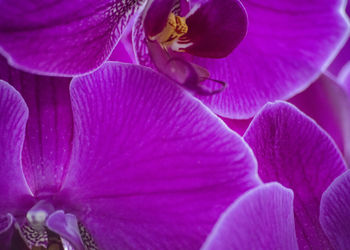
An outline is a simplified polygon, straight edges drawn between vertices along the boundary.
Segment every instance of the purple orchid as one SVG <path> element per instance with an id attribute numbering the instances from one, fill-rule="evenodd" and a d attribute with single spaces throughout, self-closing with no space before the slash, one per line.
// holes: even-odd
<path id="1" fill-rule="evenodd" d="M 134 43 L 140 63 L 157 69 L 196 93 L 199 98 L 216 113 L 222 116 L 232 118 L 249 118 L 263 105 L 268 101 L 280 99 L 288 99 L 311 84 L 329 64 L 348 36 L 348 21 L 343 12 L 345 1 L 293 1 L 262 1 L 216 0 L 194 0 L 190 1 L 160 0 L 149 1 L 142 14 L 137 21 L 134 30 Z M 227 87 L 221 94 L 209 95 L 222 90 L 221 86 Z"/>
<path id="2" fill-rule="evenodd" d="M 231 118 L 245 118 L 253 116 L 259 108 L 269 101 L 289 98 L 304 89 L 319 76 L 340 49 L 348 35 L 348 19 L 343 15 L 345 0 L 321 0 L 303 1 L 287 0 L 281 1 L 271 0 L 267 1 L 229 0 L 145 0 L 54 1 L 48 0 L 34 2 L 3 0 L 0 4 L 0 50 L 8 59 L 11 65 L 30 72 L 54 75 L 73 75 L 86 73 L 97 68 L 107 59 L 132 15 L 147 5 L 137 20 L 134 31 L 134 43 L 139 63 L 156 68 L 198 94 L 202 101 L 219 115 Z M 220 92 L 226 86 L 225 92 L 214 95 L 209 94 Z"/>
<path id="3" fill-rule="evenodd" d="M 200 247 L 221 213 L 238 197 L 247 190 L 260 184 L 256 171 L 256 162 L 249 148 L 242 138 L 233 133 L 213 114 L 198 101 L 162 76 L 143 67 L 109 62 L 93 73 L 86 76 L 71 79 L 39 76 L 21 72 L 9 67 L 4 60 L 0 60 L 0 78 L 12 84 L 15 88 L 3 81 L 0 82 L 0 215 L 0 242 L 2 249 L 19 244 L 15 239 L 21 238 L 29 246 L 46 246 L 50 244 L 73 246 L 76 250 L 85 249 L 113 249 L 117 246 L 122 249 L 193 249 Z"/>
<path id="4" fill-rule="evenodd" d="M 220 249 L 236 249 L 235 246 L 245 246 L 239 249 L 299 249 L 342 249 L 347 249 L 349 245 L 350 227 L 349 219 L 350 203 L 349 195 L 350 187 L 350 172 L 346 168 L 343 158 L 332 140 L 315 122 L 303 114 L 290 104 L 279 102 L 273 104 L 268 104 L 253 120 L 244 137 L 254 152 L 257 158 L 259 175 L 264 182 L 276 181 L 281 184 L 267 184 L 250 191 L 242 196 L 225 212 L 206 241 L 204 249 L 215 249 L 219 246 L 225 246 Z"/>

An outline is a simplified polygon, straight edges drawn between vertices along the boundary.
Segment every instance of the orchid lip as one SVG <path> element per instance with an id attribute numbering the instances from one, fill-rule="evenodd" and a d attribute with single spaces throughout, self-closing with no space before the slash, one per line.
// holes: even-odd
<path id="1" fill-rule="evenodd" d="M 41 200 L 33 206 L 26 214 L 26 220 L 21 225 L 16 221 L 15 226 L 20 237 L 24 243 L 29 249 L 43 248 L 48 249 L 71 249 L 75 250 L 98 249 L 93 239 L 87 230 L 77 219 L 73 214 L 66 213 L 62 210 L 55 210 L 54 206 L 47 200 Z"/>

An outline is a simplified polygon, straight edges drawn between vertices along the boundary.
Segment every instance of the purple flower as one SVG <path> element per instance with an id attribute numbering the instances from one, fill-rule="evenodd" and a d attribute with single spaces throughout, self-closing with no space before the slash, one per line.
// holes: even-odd
<path id="1" fill-rule="evenodd" d="M 157 69 L 196 93 L 199 98 L 216 113 L 222 116 L 232 118 L 247 118 L 253 116 L 259 108 L 269 101 L 280 99 L 287 99 L 304 89 L 318 77 L 322 71 L 326 69 L 347 38 L 349 32 L 347 18 L 343 15 L 344 1 L 340 0 L 302 1 L 287 0 L 281 1 L 262 1 L 217 0 L 194 0 L 190 2 L 170 0 L 155 0 L 150 1 L 137 21 L 134 30 L 134 43 L 140 63 Z M 215 95 L 209 95 L 223 90 L 221 86 L 227 86 L 224 91 Z"/>
<path id="2" fill-rule="evenodd" d="M 36 243 L 46 244 L 63 241 L 81 250 L 84 244 L 95 244 L 101 249 L 113 249 L 117 246 L 122 249 L 170 249 L 199 248 L 221 213 L 241 194 L 260 183 L 256 173 L 256 162 L 250 150 L 240 137 L 233 133 L 198 101 L 158 74 L 142 67 L 123 64 L 107 63 L 92 74 L 72 79 L 47 77 L 20 72 L 11 68 L 2 59 L 0 77 L 13 85 L 19 92 L 5 82 L 0 82 L 0 215 L 0 246 L 6 246 L 17 243 L 9 239 L 22 236 L 28 245 Z"/>
<path id="3" fill-rule="evenodd" d="M 259 175 L 265 183 L 278 181 L 280 184 L 272 183 L 261 186 L 241 196 L 223 215 L 206 241 L 204 249 L 218 249 L 217 246 L 222 246 L 226 249 L 233 249 L 237 246 L 241 249 L 299 249 L 341 249 L 345 249 L 349 246 L 350 226 L 350 200 L 348 194 L 350 190 L 350 172 L 346 168 L 343 158 L 330 137 L 312 120 L 300 112 L 292 105 L 282 102 L 278 102 L 274 104 L 268 104 L 254 119 L 244 136 L 257 158 Z"/>

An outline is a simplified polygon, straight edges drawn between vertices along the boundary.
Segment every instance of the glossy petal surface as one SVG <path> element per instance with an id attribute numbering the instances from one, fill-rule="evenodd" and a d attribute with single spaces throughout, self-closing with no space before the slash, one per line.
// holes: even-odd
<path id="1" fill-rule="evenodd" d="M 215 116 L 196 100 L 165 78 L 147 68 L 124 64 L 108 63 L 91 75 L 74 79 L 71 86 L 72 102 L 76 136 L 74 141 L 71 166 L 62 192 L 73 201 L 69 213 L 75 214 L 91 233 L 99 246 L 105 250 L 117 245 L 125 249 L 155 248 L 168 249 L 199 248 L 220 214 L 242 193 L 260 183 L 256 176 L 255 161 L 249 149 L 240 137 L 233 133 Z"/>
<path id="2" fill-rule="evenodd" d="M 70 78 L 46 77 L 22 72 L 13 68 L 7 64 L 5 58 L 0 58 L 0 79 L 6 80 L 18 90 L 24 99 L 29 109 L 29 117 L 26 128 L 26 133 L 22 157 L 23 170 L 32 192 L 35 194 L 42 192 L 53 192 L 58 191 L 62 183 L 70 157 L 73 132 L 73 123 L 69 92 L 69 88 Z"/>
<path id="3" fill-rule="evenodd" d="M 18 0 L 20 1 L 4 0 L 0 2 L 0 50 L 9 58 L 12 65 L 31 72 L 59 75 L 71 75 L 85 73 L 96 68 L 106 60 L 118 41 L 130 17 L 142 4 L 143 0 L 72 0 L 54 1 L 50 0 L 34 1 Z"/>
<path id="4" fill-rule="evenodd" d="M 349 170 L 339 177 L 331 184 L 322 197 L 320 211 L 320 222 L 325 232 L 335 249 L 347 249 L 350 245 L 350 199 L 349 195 L 350 189 L 350 172 Z"/>
<path id="5" fill-rule="evenodd" d="M 327 249 L 330 244 L 319 223 L 319 207 L 322 194 L 335 178 L 345 171 L 346 167 L 341 155 L 334 143 L 326 133 L 313 121 L 299 111 L 293 106 L 284 102 L 276 102 L 278 103 L 266 105 L 263 109 L 253 120 L 244 137 L 253 150 L 258 161 L 258 171 L 261 178 L 264 182 L 277 181 L 286 187 L 292 189 L 295 195 L 294 204 L 297 237 L 300 249 Z"/>
<path id="6" fill-rule="evenodd" d="M 293 250 L 298 249 L 295 230 L 293 210 L 293 192 L 276 183 L 269 183 L 258 187 L 247 192 L 234 202 L 222 215 L 202 248 L 203 250 L 232 249 L 240 249 L 245 250 L 258 249 L 276 249 Z"/>
<path id="7" fill-rule="evenodd" d="M 209 97 L 204 97 L 200 99 L 216 113 L 222 116 L 232 118 L 247 118 L 253 115 L 268 101 L 273 101 L 279 99 L 287 99 L 304 89 L 317 78 L 321 71 L 326 68 L 344 41 L 348 27 L 348 23 L 340 13 L 344 1 L 314 0 L 310 1 L 296 0 L 279 1 L 273 0 L 264 1 L 254 0 L 246 0 L 242 2 L 248 14 L 248 33 L 240 45 L 227 58 L 216 60 L 200 58 L 195 58 L 194 62 L 208 69 L 211 74 L 211 78 L 226 81 L 229 86 L 223 93 Z"/>
<path id="8" fill-rule="evenodd" d="M 9 212 L 13 214 L 21 213 L 25 208 L 25 198 L 31 194 L 25 180 L 21 167 L 21 154 L 25 133 L 25 127 L 28 116 L 28 110 L 23 100 L 18 92 L 5 81 L 0 80 L 0 163 L 0 216 L 6 215 Z"/>

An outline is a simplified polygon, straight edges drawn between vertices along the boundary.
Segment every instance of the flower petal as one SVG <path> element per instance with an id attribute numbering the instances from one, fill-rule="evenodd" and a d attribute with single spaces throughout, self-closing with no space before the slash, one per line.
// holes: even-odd
<path id="1" fill-rule="evenodd" d="M 350 172 L 349 170 L 337 178 L 328 188 L 324 193 L 321 200 L 320 213 L 320 222 L 322 227 L 329 239 L 331 243 L 335 249 L 347 249 L 350 245 L 350 200 L 349 196 L 350 186 Z"/>
<path id="2" fill-rule="evenodd" d="M 71 166 L 62 193 L 65 197 L 70 197 L 72 203 L 68 212 L 76 215 L 93 236 L 98 246 L 104 249 L 110 249 L 117 244 L 120 248 L 140 249 L 199 248 L 220 214 L 242 193 L 260 183 L 256 175 L 256 164 L 250 150 L 242 139 L 228 129 L 219 119 L 196 100 L 164 77 L 144 67 L 113 63 L 107 63 L 94 73 L 86 76 L 73 79 L 71 91 L 76 136 L 74 141 Z"/>
<path id="3" fill-rule="evenodd" d="M 186 19 L 186 23 L 188 26 L 188 32 L 185 36 L 185 39 L 188 39 L 194 44 L 184 49 L 185 51 L 193 55 L 203 57 L 220 58 L 225 57 L 231 53 L 238 45 L 246 35 L 247 31 L 247 23 L 248 25 L 247 15 L 241 2 L 237 0 L 208 0 L 199 6 L 197 10 Z"/>
<path id="4" fill-rule="evenodd" d="M 66 240 L 68 240 L 70 243 L 74 248 L 74 250 L 84 250 L 84 246 L 81 238 L 76 217 L 74 215 L 70 214 L 65 214 L 63 210 L 58 210 L 51 214 L 47 220 L 46 225 L 49 229 L 58 234 Z"/>
<path id="5" fill-rule="evenodd" d="M 0 216 L 10 213 L 15 214 L 21 214 L 26 209 L 27 199 L 30 194 L 30 191 L 26 183 L 21 167 L 21 154 L 25 133 L 25 127 L 28 116 L 28 110 L 24 101 L 18 92 L 5 81 L 0 80 L 0 163 Z"/>
<path id="6" fill-rule="evenodd" d="M 269 0 L 262 2 L 258 0 L 244 0 L 243 4 L 247 11 L 249 23 L 247 36 L 231 55 L 223 59 L 215 60 L 200 58 L 195 58 L 193 62 L 208 69 L 212 78 L 228 82 L 228 87 L 222 94 L 199 98 L 216 113 L 222 116 L 232 118 L 247 118 L 253 116 L 266 102 L 281 99 L 287 99 L 304 89 L 318 77 L 322 70 L 326 69 L 331 60 L 339 50 L 348 34 L 348 22 L 341 13 L 344 5 L 342 0 L 331 1 L 327 0 L 298 1 L 292 0 L 279 1 Z"/>
<path id="7" fill-rule="evenodd" d="M 222 215 L 204 244 L 202 250 L 219 249 L 240 249 L 244 250 L 259 249 L 275 249 L 294 250 L 298 249 L 295 230 L 293 210 L 293 192 L 277 183 L 271 183 L 262 185 L 247 192 L 234 202 Z"/>
<path id="8" fill-rule="evenodd" d="M 291 99 L 289 101 L 298 107 L 302 111 L 312 118 L 324 129 L 325 129 L 334 140 L 345 157 L 350 157 L 350 149 L 348 144 L 350 133 L 350 100 L 347 94 L 331 75 L 327 74 L 328 75 L 323 74 L 306 90 L 297 95 Z"/>
<path id="9" fill-rule="evenodd" d="M 253 120 L 244 137 L 256 155 L 258 162 L 258 171 L 261 178 L 264 182 L 277 181 L 288 188 L 292 189 L 295 195 L 294 206 L 296 225 L 296 231 L 300 249 L 325 249 L 331 246 L 319 223 L 319 210 L 321 195 L 335 178 L 345 171 L 346 167 L 341 155 L 334 143 L 326 133 L 313 121 L 299 111 L 293 106 L 284 102 L 276 102 L 278 103 L 266 105 L 263 109 Z"/>
<path id="10" fill-rule="evenodd" d="M 118 41 L 131 15 L 143 4 L 144 0 L 93 0 L 53 1 L 49 0 L 30 2 L 23 0 L 16 1 L 4 0 L 0 2 L 0 46 L 11 64 L 26 71 L 37 73 L 60 75 L 68 75 L 81 74 L 95 69 L 106 60 Z"/>
<path id="11" fill-rule="evenodd" d="M 350 49 L 350 39 L 348 39 L 343 47 L 337 55 L 335 59 L 333 60 L 331 65 L 326 69 L 334 75 L 337 76 L 339 72 L 343 67 L 349 61 Z M 347 1 L 346 7 L 346 14 L 349 18 L 350 14 L 350 5 L 349 1 Z"/>
<path id="12" fill-rule="evenodd" d="M 34 75 L 17 70 L 9 66 L 4 58 L 0 58 L 0 79 L 6 80 L 18 90 L 28 105 L 30 115 L 27 123 L 25 140 L 23 148 L 22 156 L 23 171 L 33 194 L 37 194 L 41 192 L 57 192 L 61 186 L 68 164 L 70 158 L 73 129 L 73 122 L 69 92 L 69 88 L 70 78 L 57 78 Z"/>
<path id="13" fill-rule="evenodd" d="M 2 249 L 10 249 L 10 246 L 13 233 L 14 229 L 14 218 L 11 214 L 8 214 L 4 215 L 0 215 L 0 242 Z"/>

